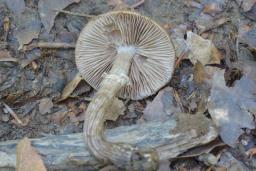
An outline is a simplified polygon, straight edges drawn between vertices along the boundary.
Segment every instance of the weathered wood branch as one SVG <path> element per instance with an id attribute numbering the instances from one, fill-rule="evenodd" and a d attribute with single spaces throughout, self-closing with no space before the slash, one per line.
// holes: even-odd
<path id="1" fill-rule="evenodd" d="M 131 126 L 125 126 L 107 130 L 105 133 L 107 140 L 111 142 L 123 142 L 131 144 L 141 148 L 155 148 L 161 160 L 173 158 L 193 147 L 203 144 L 206 144 L 217 137 L 217 130 L 210 120 L 201 115 L 177 114 L 169 120 L 163 122 L 159 121 L 150 122 Z M 43 158 L 45 164 L 49 170 L 53 170 L 57 169 L 64 170 L 97 170 L 103 165 L 93 158 L 85 145 L 83 135 L 79 133 L 79 134 L 49 136 L 32 140 L 32 145 L 36 148 Z M 14 170 L 16 159 L 16 153 L 15 155 L 17 140 L 12 141 L 0 142 L 0 171 L 6 170 L 7 169 Z"/>

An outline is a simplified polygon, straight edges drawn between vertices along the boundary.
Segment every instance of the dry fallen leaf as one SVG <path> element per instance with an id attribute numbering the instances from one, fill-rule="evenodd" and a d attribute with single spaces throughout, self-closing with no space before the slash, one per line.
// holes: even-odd
<path id="1" fill-rule="evenodd" d="M 233 87 L 227 87 L 224 78 L 224 70 L 220 71 L 216 71 L 213 76 L 212 82 L 212 86 L 210 96 L 208 100 L 208 109 L 211 116 L 216 125 L 220 128 L 220 135 L 223 141 L 228 145 L 233 146 L 238 138 L 244 131 L 240 128 L 245 128 L 254 129 L 255 125 L 252 113 L 256 111 L 256 102 L 254 94 L 256 90 L 256 80 L 251 80 L 248 76 L 244 75 L 240 80 L 236 80 Z"/>
<path id="2" fill-rule="evenodd" d="M 31 145 L 31 143 L 29 139 L 28 138 L 24 138 L 18 143 L 16 151 L 17 160 L 16 158 L 16 171 L 47 171 L 45 167 L 41 158 L 36 151 Z"/>
<path id="3" fill-rule="evenodd" d="M 209 14 L 213 14 L 221 12 L 223 9 L 221 8 L 221 4 L 216 3 L 212 2 L 213 3 L 209 3 L 205 4 L 204 9 L 203 7 L 203 12 Z"/>
<path id="4" fill-rule="evenodd" d="M 205 70 L 203 65 L 198 61 L 194 66 L 193 69 L 193 76 L 195 77 L 193 77 L 196 84 L 201 84 L 205 81 L 206 75 Z"/>
<path id="5" fill-rule="evenodd" d="M 17 16 L 20 16 L 22 12 L 26 11 L 25 10 L 25 4 L 24 0 L 4 0 L 4 1 L 9 9 Z"/>
<path id="6" fill-rule="evenodd" d="M 245 153 L 250 157 L 255 156 L 256 154 L 256 148 L 255 147 L 250 149 Z"/>
<path id="7" fill-rule="evenodd" d="M 47 113 L 51 112 L 52 107 L 53 109 L 53 104 L 51 98 L 43 98 L 45 99 L 41 99 L 39 105 L 39 112 L 43 115 Z"/>
<path id="8" fill-rule="evenodd" d="M 1 50 L 3 51 L 0 51 L 0 62 L 18 62 L 18 60 L 17 59 L 12 57 L 9 52 L 10 51 L 5 50 Z"/>
<path id="9" fill-rule="evenodd" d="M 52 114 L 51 116 L 51 120 L 53 120 L 53 122 L 60 125 L 65 117 L 66 116 L 68 115 L 68 111 L 65 109 L 58 111 Z"/>
<path id="10" fill-rule="evenodd" d="M 167 119 L 169 117 L 174 113 L 179 112 L 181 112 L 180 108 L 175 104 L 175 102 L 173 94 L 173 90 L 171 87 L 167 87 L 163 89 L 159 91 L 159 92 L 152 102 L 148 104 L 147 105 L 143 112 L 144 112 L 144 114 L 143 116 L 146 121 L 151 121 L 158 120 L 162 121 Z"/>
<path id="11" fill-rule="evenodd" d="M 69 82 L 64 88 L 61 95 L 61 99 L 59 101 L 65 100 L 66 99 L 70 96 L 75 89 L 82 79 L 81 75 L 79 74 L 81 73 L 77 73 L 72 81 Z"/>
<path id="12" fill-rule="evenodd" d="M 187 34 L 187 41 L 186 41 L 190 49 L 190 53 L 188 57 L 194 65 L 195 63 L 196 65 L 197 61 L 200 61 L 203 65 L 211 63 L 219 63 L 220 61 L 220 59 L 214 59 L 217 57 L 215 55 L 214 58 L 213 59 L 213 52 L 216 53 L 216 49 L 214 49 L 215 47 L 211 40 L 204 39 L 200 36 L 190 31 L 188 31 Z"/>
<path id="13" fill-rule="evenodd" d="M 39 0 L 38 5 L 38 12 L 39 10 L 41 20 L 47 32 L 49 33 L 54 24 L 55 17 L 58 15 L 59 11 L 65 8 L 71 4 L 80 2 L 80 0 L 62 0 L 60 4 L 60 1 L 58 0 Z"/>
<path id="14" fill-rule="evenodd" d="M 18 21 L 17 25 L 17 29 L 14 32 L 14 34 L 17 39 L 19 43 L 19 49 L 20 51 L 23 47 L 23 45 L 28 44 L 34 39 L 38 38 L 41 28 L 41 23 L 37 10 L 28 8 L 26 8 L 26 10 L 18 17 L 17 21 Z"/>

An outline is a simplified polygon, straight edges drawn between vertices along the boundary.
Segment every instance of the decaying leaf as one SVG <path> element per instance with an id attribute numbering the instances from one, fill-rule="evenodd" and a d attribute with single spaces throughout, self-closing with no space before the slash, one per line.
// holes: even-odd
<path id="1" fill-rule="evenodd" d="M 146 108 L 144 110 L 144 116 L 143 114 L 144 119 L 148 121 L 159 120 L 165 120 L 169 117 L 174 113 L 179 112 L 181 112 L 180 108 L 176 105 L 174 99 L 173 95 L 173 91 L 171 87 L 167 87 L 165 88 L 159 92 L 152 102 L 148 104 Z"/>
<path id="2" fill-rule="evenodd" d="M 36 37 L 37 39 L 41 29 L 41 22 L 39 18 L 38 12 L 34 9 L 26 8 L 26 10 L 18 17 L 17 22 L 18 20 L 17 27 L 17 28 L 14 33 L 15 37 L 18 39 L 19 45 L 19 50 L 23 48 L 23 45 L 28 44 L 34 39 L 35 39 Z"/>
<path id="3" fill-rule="evenodd" d="M 224 76 L 224 71 L 216 71 L 213 76 L 212 83 L 212 87 L 210 96 L 208 100 L 208 109 L 211 116 L 216 125 L 220 128 L 220 135 L 222 139 L 226 144 L 230 145 L 234 145 L 237 139 L 243 132 L 241 128 L 245 128 L 254 129 L 255 125 L 253 118 L 252 113 L 256 111 L 256 102 L 255 98 L 256 84 L 256 80 L 251 79 L 245 75 L 240 79 L 236 81 L 233 87 L 227 87 L 225 83 Z"/>
<path id="4" fill-rule="evenodd" d="M 5 50 L 1 50 L 3 51 L 0 51 L 0 62 L 18 62 L 18 60 L 17 59 L 12 57 L 9 52 L 10 51 Z"/>
<path id="5" fill-rule="evenodd" d="M 47 171 L 45 167 L 41 158 L 36 151 L 31 145 L 31 143 L 29 139 L 27 138 L 23 138 L 18 144 L 17 146 L 16 153 L 17 158 L 16 163 L 16 171 Z"/>
<path id="6" fill-rule="evenodd" d="M 198 61 L 194 66 L 193 69 L 194 80 L 196 84 L 202 84 L 204 82 L 206 75 L 205 70 L 203 65 Z"/>
<path id="7" fill-rule="evenodd" d="M 54 24 L 55 17 L 58 15 L 59 11 L 65 8 L 71 4 L 80 2 L 80 0 L 62 0 L 60 4 L 60 1 L 58 0 L 40 0 L 38 3 L 38 7 L 40 15 L 41 20 L 47 32 L 49 33 Z"/>
<path id="8" fill-rule="evenodd" d="M 20 16 L 22 12 L 26 11 L 25 10 L 25 4 L 24 0 L 4 0 L 4 1 L 9 9 L 17 16 Z"/>
<path id="9" fill-rule="evenodd" d="M 39 105 L 39 112 L 44 115 L 45 114 L 51 112 L 52 107 L 53 109 L 53 104 L 51 98 L 43 98 L 45 99 L 41 99 Z"/>
<path id="10" fill-rule="evenodd" d="M 79 74 L 81 73 L 77 73 L 72 81 L 69 82 L 64 88 L 62 92 L 60 101 L 67 99 L 72 93 L 75 89 L 82 79 L 81 75 Z"/>
<path id="11" fill-rule="evenodd" d="M 203 65 L 211 63 L 219 63 L 220 61 L 220 59 L 215 59 L 216 57 L 214 53 L 216 53 L 216 49 L 217 50 L 211 40 L 204 39 L 198 35 L 190 31 L 188 31 L 187 34 L 187 43 L 190 49 L 190 53 L 188 58 L 190 59 L 193 64 L 196 64 L 199 60 Z"/>

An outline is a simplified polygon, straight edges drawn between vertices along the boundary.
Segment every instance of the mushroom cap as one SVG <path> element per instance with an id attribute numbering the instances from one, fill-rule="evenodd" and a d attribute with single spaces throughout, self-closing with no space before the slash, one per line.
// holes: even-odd
<path id="1" fill-rule="evenodd" d="M 174 69 L 175 55 L 175 50 L 169 36 L 163 28 L 149 18 L 134 12 L 126 11 L 115 11 L 100 15 L 88 23 L 81 32 L 76 45 L 75 54 L 77 67 L 83 78 L 95 89 L 99 89 L 100 84 L 103 79 L 105 74 L 109 72 L 116 57 L 118 48 L 124 46 L 131 46 L 135 48 L 135 54 L 132 59 L 128 76 L 130 80 L 130 84 L 120 89 L 118 96 L 122 98 L 126 98 L 136 100 L 152 95 L 170 81 Z"/>

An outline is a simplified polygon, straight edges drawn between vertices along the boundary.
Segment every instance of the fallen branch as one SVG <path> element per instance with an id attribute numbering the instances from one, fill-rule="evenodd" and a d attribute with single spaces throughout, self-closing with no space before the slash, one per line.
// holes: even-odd
<path id="1" fill-rule="evenodd" d="M 26 126 L 28 123 L 28 121 L 26 122 L 21 121 L 17 115 L 7 104 L 3 102 L 3 104 L 5 108 L 16 121 L 19 125 L 24 126 Z"/>
<path id="2" fill-rule="evenodd" d="M 63 13 L 68 14 L 76 16 L 86 17 L 91 18 L 95 17 L 95 15 L 84 14 L 80 13 L 73 12 L 64 10 L 54 10 L 61 13 Z"/>
<path id="3" fill-rule="evenodd" d="M 217 137 L 217 132 L 212 122 L 202 115 L 177 114 L 168 120 L 163 122 L 159 121 L 150 122 L 131 126 L 125 126 L 107 130 L 105 133 L 107 140 L 113 142 L 122 142 L 129 143 L 141 148 L 155 148 L 159 156 L 160 160 L 164 160 L 176 157 L 187 150 L 196 146 L 208 143 Z M 32 139 L 32 145 L 41 155 L 48 170 L 57 170 L 61 169 L 68 170 L 75 170 L 79 169 L 88 170 L 99 170 L 103 165 L 93 158 L 85 145 L 83 135 L 79 133 L 80 134 L 76 134 L 52 136 L 36 139 Z M 8 141 L 6 142 L 0 142 L 0 168 L 15 168 L 16 164 L 15 160 L 16 158 L 15 152 L 17 141 Z"/>
<path id="4" fill-rule="evenodd" d="M 75 48 L 75 44 L 66 43 L 58 42 L 39 42 L 37 43 L 33 43 L 27 46 L 24 46 L 23 51 L 27 51 L 31 50 L 35 48 L 41 48 L 56 49 L 73 49 Z"/>

